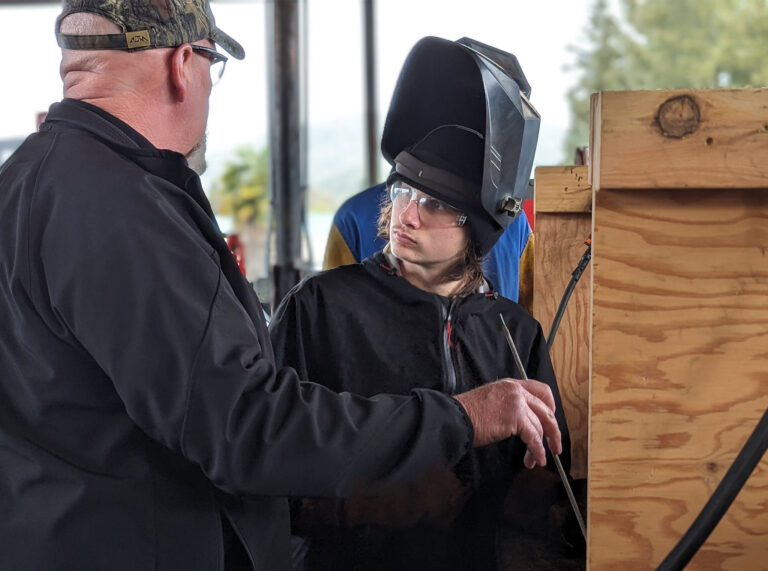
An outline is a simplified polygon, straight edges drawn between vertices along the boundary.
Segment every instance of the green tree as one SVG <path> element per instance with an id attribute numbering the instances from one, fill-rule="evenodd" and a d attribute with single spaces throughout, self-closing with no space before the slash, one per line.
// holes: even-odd
<path id="1" fill-rule="evenodd" d="M 768 86 L 768 62 L 765 57 L 765 39 L 768 35 L 768 2 L 762 0 L 620 0 L 618 14 L 611 14 L 606 0 L 597 0 L 592 8 L 586 43 L 583 48 L 573 48 L 580 79 L 567 95 L 571 111 L 571 124 L 565 143 L 566 162 L 570 162 L 575 147 L 588 144 L 589 124 L 589 95 L 596 91 L 635 89 L 669 89 Z"/>
<path id="2" fill-rule="evenodd" d="M 212 206 L 218 214 L 234 217 L 236 226 L 240 227 L 256 223 L 263 220 L 267 209 L 268 199 L 269 148 L 257 150 L 251 146 L 244 146 L 235 150 L 235 159 L 225 163 L 224 170 L 218 179 L 214 182 L 211 195 Z"/>
<path id="3" fill-rule="evenodd" d="M 573 48 L 576 58 L 575 66 L 580 72 L 581 77 L 575 86 L 568 91 L 567 96 L 571 111 L 571 124 L 565 141 L 566 163 L 570 163 L 575 148 L 587 145 L 589 138 L 589 99 L 591 93 L 606 89 L 629 89 L 629 81 L 622 73 L 627 68 L 626 55 L 626 38 L 621 31 L 618 20 L 609 12 L 607 0 L 597 0 L 592 9 L 586 35 L 586 43 L 584 48 Z"/>

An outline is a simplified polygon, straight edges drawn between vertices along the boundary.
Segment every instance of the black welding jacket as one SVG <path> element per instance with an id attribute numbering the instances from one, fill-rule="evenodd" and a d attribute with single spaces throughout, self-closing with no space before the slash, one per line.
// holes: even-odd
<path id="1" fill-rule="evenodd" d="M 464 455 L 473 438 L 468 418 L 457 402 L 436 391 L 368 399 L 301 382 L 293 370 L 276 367 L 259 300 L 239 270 L 218 231 L 197 177 L 180 154 L 158 149 L 123 122 L 87 103 L 66 100 L 51 107 L 47 120 L 0 169 L 0 517 L 0 569 L 51 570 L 89 569 L 179 571 L 223 569 L 225 545 L 221 513 L 241 539 L 253 567 L 270 571 L 288 568 L 288 502 L 279 496 L 304 495 L 338 497 L 359 486 L 408 480 L 433 465 L 452 464 Z"/>
<path id="2" fill-rule="evenodd" d="M 277 360 L 337 391 L 348 391 L 369 396 L 387 392 L 405 394 L 422 387 L 455 395 L 499 378 L 520 376 L 504 336 L 498 314 L 504 315 L 528 375 L 550 385 L 557 405 L 557 417 L 563 436 L 563 463 L 568 469 L 570 444 L 559 393 L 540 324 L 517 304 L 494 293 L 478 293 L 450 300 L 415 287 L 393 270 L 380 252 L 358 264 L 333 269 L 304 280 L 283 300 L 269 328 Z M 330 512 L 329 503 L 305 502 L 294 528 L 310 538 L 309 569 L 495 569 L 499 526 L 508 483 L 523 466 L 524 445 L 518 437 L 471 451 L 454 472 L 461 488 L 447 484 L 444 475 L 436 474 L 420 483 L 382 496 L 378 505 L 359 498 L 336 511 L 346 513 L 329 526 L 300 523 L 317 511 Z M 409 514 L 392 513 L 402 508 Z M 456 513 L 457 502 L 465 506 Z M 329 520 L 328 514 L 316 519 Z"/>

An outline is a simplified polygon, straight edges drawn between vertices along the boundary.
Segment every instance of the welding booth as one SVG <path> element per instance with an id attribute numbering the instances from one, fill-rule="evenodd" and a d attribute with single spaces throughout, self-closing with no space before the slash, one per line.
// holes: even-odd
<path id="1" fill-rule="evenodd" d="M 768 569 L 768 458 L 763 458 L 768 438 L 768 89 L 603 92 L 592 95 L 589 165 L 539 167 L 534 174 L 535 231 L 534 314 L 548 334 L 565 291 L 570 289 L 551 352 L 573 441 L 572 477 L 587 479 L 586 533 L 588 570 L 703 569 Z M 272 54 L 270 65 L 270 140 L 276 262 L 271 270 L 274 302 L 298 282 L 302 216 L 300 95 L 299 2 L 276 0 L 267 4 Z M 377 160 L 373 0 L 364 0 L 368 164 L 369 180 L 377 183 L 374 164 Z M 587 248 L 590 254 L 577 282 L 571 279 Z"/>
<path id="2" fill-rule="evenodd" d="M 569 295 L 551 351 L 573 440 L 573 478 L 588 478 L 586 569 L 761 569 L 768 560 L 768 459 L 762 459 L 768 442 L 768 104 L 768 89 L 603 92 L 592 96 L 589 166 L 539 167 L 534 174 L 536 244 L 533 311 L 547 334 L 565 290 Z M 289 58 L 295 38 L 296 3 L 275 1 L 274 99 L 272 129 L 279 247 L 274 279 L 276 296 L 294 284 L 299 272 L 290 263 L 297 250 L 301 200 L 295 200 L 298 174 L 289 161 L 298 145 L 297 63 Z M 371 2 L 366 2 L 368 90 L 371 94 L 373 61 Z M 369 161 L 375 160 L 378 145 L 369 122 Z M 585 239 L 591 237 L 591 265 L 584 265 Z M 585 279 L 573 283 L 572 274 L 580 264 Z"/>
<path id="3" fill-rule="evenodd" d="M 547 333 L 562 296 L 591 236 L 591 264 L 574 288 L 551 351 L 573 440 L 573 477 L 588 479 L 587 526 L 587 569 L 729 569 L 764 569 L 768 560 L 768 459 L 762 459 L 768 442 L 768 99 L 768 89 L 602 92 L 592 98 L 589 166 L 541 167 L 535 171 L 535 244 L 534 313 Z M 296 74 L 289 57 L 296 4 L 276 2 L 275 73 L 274 140 L 279 219 L 283 221 L 282 248 L 275 277 L 276 293 L 293 284 L 296 274 L 287 254 L 298 246 L 298 233 L 290 221 L 300 218 L 289 182 L 296 175 L 287 163 L 297 131 Z"/>
<path id="4" fill-rule="evenodd" d="M 581 255 L 585 236 L 591 235 L 592 262 L 586 278 L 576 288 L 551 351 L 574 444 L 574 475 L 588 477 L 588 569 L 733 569 L 765 569 L 768 553 L 768 457 L 761 460 L 768 444 L 768 303 L 768 90 L 764 89 L 607 92 L 592 95 L 590 166 L 537 168 L 535 175 L 536 233 L 534 312 L 546 329 L 557 301 Z"/>

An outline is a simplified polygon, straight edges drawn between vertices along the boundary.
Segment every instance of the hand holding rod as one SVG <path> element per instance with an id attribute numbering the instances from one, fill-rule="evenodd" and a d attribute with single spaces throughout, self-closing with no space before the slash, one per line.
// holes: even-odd
<path id="1" fill-rule="evenodd" d="M 561 480 L 565 488 L 570 503 L 580 528 L 583 536 L 586 542 L 586 530 L 584 521 L 579 509 L 576 499 L 561 463 L 559 455 L 552 453 L 553 458 Z M 523 380 L 529 380 L 515 344 L 514 341 L 506 324 L 502 314 L 499 314 L 506 340 Z"/>

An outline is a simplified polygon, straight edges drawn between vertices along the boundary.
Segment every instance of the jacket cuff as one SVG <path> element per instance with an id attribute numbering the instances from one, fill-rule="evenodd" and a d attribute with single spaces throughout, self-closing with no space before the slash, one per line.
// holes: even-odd
<path id="1" fill-rule="evenodd" d="M 474 440 L 474 429 L 471 421 L 464 407 L 453 397 L 439 391 L 430 389 L 415 389 L 411 392 L 417 395 L 423 401 L 435 401 L 439 408 L 453 417 L 453 421 L 443 427 L 443 432 L 449 436 L 450 443 L 446 452 L 447 460 L 450 465 L 454 465 L 466 455 L 472 447 Z M 454 445 L 459 444 L 458 448 Z"/>

